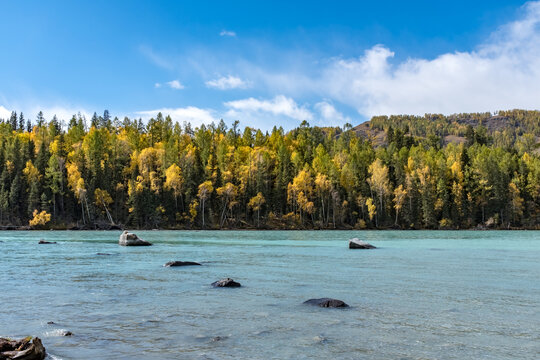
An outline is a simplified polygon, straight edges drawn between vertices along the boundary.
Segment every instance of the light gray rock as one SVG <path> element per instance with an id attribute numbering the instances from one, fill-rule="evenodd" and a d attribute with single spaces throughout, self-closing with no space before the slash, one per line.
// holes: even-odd
<path id="1" fill-rule="evenodd" d="M 349 240 L 349 249 L 375 249 L 376 247 L 368 243 L 357 238 L 354 238 Z"/>
<path id="2" fill-rule="evenodd" d="M 133 233 L 129 233 L 128 231 L 124 231 L 120 236 L 119 241 L 119 245 L 126 246 L 148 246 L 152 245 L 151 243 L 141 239 L 135 234 Z"/>

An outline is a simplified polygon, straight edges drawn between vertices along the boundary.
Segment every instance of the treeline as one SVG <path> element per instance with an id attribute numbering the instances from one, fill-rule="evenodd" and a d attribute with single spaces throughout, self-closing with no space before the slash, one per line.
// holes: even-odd
<path id="1" fill-rule="evenodd" d="M 181 125 L 160 114 L 146 123 L 138 120 L 112 118 L 106 110 L 102 116 L 95 115 L 88 121 L 78 114 L 64 124 L 55 117 L 47 121 L 40 112 L 34 121 L 26 120 L 23 114 L 12 113 L 11 119 L 0 120 L 0 225 L 40 228 L 105 228 L 113 224 L 139 228 L 215 229 L 224 228 L 313 229 L 360 228 L 442 229 L 483 227 L 506 228 L 538 228 L 540 223 L 540 161 L 537 142 L 540 113 L 515 111 L 516 116 L 524 113 L 527 120 L 515 122 L 501 131 L 483 127 L 482 121 L 492 115 L 476 118 L 469 113 L 464 129 L 455 118 L 438 116 L 432 121 L 412 121 L 413 117 L 376 117 L 369 125 L 384 132 L 386 140 L 382 146 L 376 146 L 347 125 L 344 129 L 312 127 L 306 122 L 288 133 L 276 126 L 270 133 L 248 127 L 239 129 L 237 120 L 229 129 L 224 122 L 192 128 L 190 124 Z M 465 137 L 465 142 L 444 144 L 443 137 L 454 130 Z M 497 135 L 505 131 L 512 141 L 497 143 Z"/>

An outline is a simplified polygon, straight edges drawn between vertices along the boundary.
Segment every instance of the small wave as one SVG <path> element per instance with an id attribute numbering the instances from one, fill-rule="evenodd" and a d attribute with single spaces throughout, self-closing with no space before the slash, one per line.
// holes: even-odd
<path id="1" fill-rule="evenodd" d="M 63 337 L 69 331 L 65 329 L 56 329 L 54 330 L 48 331 L 44 333 L 44 336 L 47 337 Z"/>
<path id="2" fill-rule="evenodd" d="M 59 357 L 49 353 L 47 353 L 47 357 L 46 355 L 45 360 L 63 360 L 63 359 Z"/>

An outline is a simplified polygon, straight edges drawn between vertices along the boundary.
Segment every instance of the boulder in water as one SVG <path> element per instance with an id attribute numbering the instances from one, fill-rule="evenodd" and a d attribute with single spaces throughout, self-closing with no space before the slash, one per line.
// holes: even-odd
<path id="1" fill-rule="evenodd" d="M 20 360 L 41 360 L 45 359 L 46 353 L 41 341 L 38 337 L 32 338 L 31 336 L 20 340 L 12 340 L 4 338 L 0 338 L 0 359 L 5 360 L 17 359 Z"/>
<path id="2" fill-rule="evenodd" d="M 152 245 L 150 242 L 140 239 L 137 235 L 133 233 L 129 233 L 128 231 L 124 231 L 120 236 L 119 241 L 119 245 L 126 246 L 148 246 Z"/>
<path id="3" fill-rule="evenodd" d="M 357 238 L 354 238 L 349 240 L 349 249 L 375 249 L 376 247 L 368 243 Z"/>
<path id="4" fill-rule="evenodd" d="M 211 285 L 214 287 L 239 287 L 242 285 L 239 283 L 234 281 L 233 279 L 229 278 L 225 278 L 212 283 Z"/>
<path id="5" fill-rule="evenodd" d="M 310 299 L 304 302 L 304 304 L 313 305 L 326 308 L 330 307 L 332 308 L 349 307 L 349 305 L 342 301 L 337 299 L 327 298 L 320 298 L 318 299 Z"/>
<path id="6" fill-rule="evenodd" d="M 42 239 L 40 240 L 39 240 L 38 244 L 57 244 L 57 242 L 52 242 L 46 241 Z"/>
<path id="7" fill-rule="evenodd" d="M 186 266 L 197 265 L 201 265 L 200 263 L 188 261 L 170 261 L 166 263 L 162 266 L 169 267 L 175 267 Z"/>

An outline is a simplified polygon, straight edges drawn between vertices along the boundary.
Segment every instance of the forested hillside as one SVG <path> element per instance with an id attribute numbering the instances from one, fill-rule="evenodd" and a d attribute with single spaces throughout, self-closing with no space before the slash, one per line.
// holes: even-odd
<path id="1" fill-rule="evenodd" d="M 269 133 L 247 127 L 241 130 L 236 121 L 229 129 L 224 122 L 193 128 L 188 124 L 180 125 L 161 115 L 145 124 L 140 120 L 110 118 L 108 111 L 87 121 L 79 115 L 64 123 L 55 118 L 46 120 L 41 113 L 32 121 L 17 113 L 0 122 L 0 225 L 5 228 L 30 226 L 34 228 L 106 228 L 114 224 L 138 228 L 168 228 L 191 229 L 247 228 L 304 229 L 367 228 L 438 229 L 487 227 L 500 228 L 540 228 L 540 112 L 515 110 L 489 114 L 474 114 L 378 117 L 354 128 L 348 125 L 344 129 L 312 127 L 306 122 L 290 132 L 275 128 Z"/>

